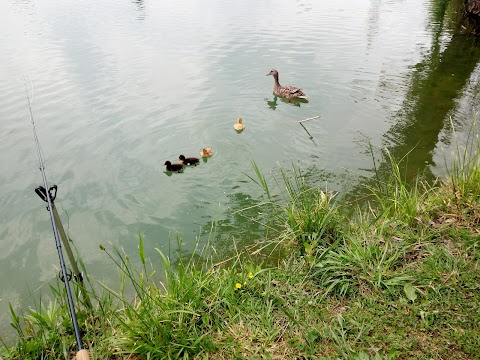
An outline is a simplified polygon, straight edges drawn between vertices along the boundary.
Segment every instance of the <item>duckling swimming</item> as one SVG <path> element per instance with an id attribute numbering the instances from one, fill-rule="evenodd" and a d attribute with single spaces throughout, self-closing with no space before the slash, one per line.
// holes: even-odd
<path id="1" fill-rule="evenodd" d="M 180 154 L 179 159 L 182 164 L 189 165 L 194 165 L 196 166 L 198 162 L 199 164 L 199 159 L 194 157 L 185 158 L 185 156 Z"/>
<path id="2" fill-rule="evenodd" d="M 240 117 L 239 117 L 236 124 L 234 124 L 234 129 L 238 132 L 240 132 L 244 130 L 245 126 L 243 123 L 243 119 Z"/>
<path id="3" fill-rule="evenodd" d="M 203 157 L 209 157 L 213 155 L 213 151 L 212 148 L 208 147 L 206 148 L 202 148 L 201 153 L 200 151 L 200 156 Z"/>
<path id="4" fill-rule="evenodd" d="M 171 164 L 171 162 L 170 161 L 166 161 L 164 165 L 165 166 L 167 171 L 176 172 L 180 172 L 181 169 L 182 171 L 183 165 L 184 164 Z"/>

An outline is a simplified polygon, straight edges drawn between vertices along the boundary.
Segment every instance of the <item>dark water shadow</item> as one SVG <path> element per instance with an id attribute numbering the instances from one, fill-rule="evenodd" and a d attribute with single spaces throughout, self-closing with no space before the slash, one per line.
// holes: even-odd
<path id="1" fill-rule="evenodd" d="M 393 116 L 394 124 L 388 132 L 384 134 L 386 146 L 395 158 L 399 158 L 408 153 L 409 178 L 424 169 L 431 176 L 430 166 L 435 165 L 433 158 L 435 149 L 440 139 L 440 135 L 443 130 L 447 130 L 447 139 L 442 139 L 448 143 L 450 135 L 449 126 L 449 116 L 458 106 L 458 100 L 461 98 L 480 59 L 480 40 L 475 37 L 460 35 L 454 35 L 443 52 L 437 51 L 440 47 L 435 44 L 431 55 L 415 65 L 412 75 L 410 87 L 400 111 Z M 455 126 L 457 119 L 452 117 Z"/>
<path id="2" fill-rule="evenodd" d="M 208 223 L 204 228 L 203 236 L 212 236 L 211 241 L 219 251 L 227 256 L 235 253 L 235 249 L 243 249 L 252 245 L 257 241 L 265 238 L 267 233 L 275 233 L 281 231 L 276 226 L 272 220 L 270 213 L 273 209 L 270 204 L 262 205 L 268 200 L 260 196 L 253 196 L 242 191 L 238 191 L 227 196 L 229 200 L 227 204 L 228 209 L 225 213 L 225 217 L 213 223 Z M 209 229 L 213 228 L 214 232 L 210 234 Z"/>
<path id="3" fill-rule="evenodd" d="M 391 116 L 392 126 L 383 136 L 384 140 L 381 148 L 386 148 L 395 159 L 405 158 L 400 165 L 401 172 L 405 179 L 411 179 L 417 175 L 421 175 L 424 180 L 431 181 L 435 178 L 431 168 L 436 165 L 433 157 L 440 140 L 449 144 L 452 134 L 450 127 L 450 118 L 457 129 L 462 125 L 460 117 L 454 116 L 454 111 L 458 109 L 459 101 L 465 93 L 466 87 L 479 80 L 472 76 L 480 59 L 480 38 L 458 33 L 452 34 L 449 41 L 445 43 L 445 33 L 450 34 L 455 25 L 450 17 L 449 2 L 445 0 L 432 1 L 429 25 L 432 31 L 432 44 L 430 50 L 421 61 L 410 67 L 408 89 L 400 110 Z M 384 179 L 392 172 L 387 158 L 370 153 L 366 145 L 366 154 L 371 157 L 375 155 L 375 169 L 364 169 L 374 176 L 364 178 L 352 193 L 357 195 L 365 191 L 365 185 L 370 185 L 375 181 Z"/>
<path id="4" fill-rule="evenodd" d="M 210 222 L 203 227 L 204 231 L 201 235 L 205 244 L 207 237 L 216 248 L 219 259 L 226 259 L 245 249 L 256 249 L 278 238 L 285 229 L 284 217 L 280 222 L 278 216 L 284 216 L 284 208 L 277 205 L 286 203 L 287 193 L 281 176 L 279 172 L 276 175 L 268 176 L 269 187 L 271 194 L 270 200 L 265 194 L 259 195 L 257 189 L 251 188 L 256 185 L 250 180 L 245 181 L 244 186 L 228 196 L 229 200 L 227 204 L 228 210 L 224 212 L 224 217 L 220 220 Z M 317 187 L 324 191 L 341 191 L 344 185 L 345 177 L 340 177 L 316 166 L 309 166 L 308 168 L 299 170 L 304 181 L 308 186 Z M 266 254 L 270 257 L 269 261 L 277 261 L 279 253 L 275 251 L 270 254 L 272 247 L 261 251 L 257 260 L 266 261 Z M 281 165 L 287 176 L 293 176 L 293 168 L 295 164 L 287 163 Z M 272 176 L 276 177 L 278 184 L 273 180 Z M 215 230 L 210 233 L 211 228 Z M 255 177 L 252 170 L 252 177 Z M 252 189 L 251 193 L 248 189 Z"/>

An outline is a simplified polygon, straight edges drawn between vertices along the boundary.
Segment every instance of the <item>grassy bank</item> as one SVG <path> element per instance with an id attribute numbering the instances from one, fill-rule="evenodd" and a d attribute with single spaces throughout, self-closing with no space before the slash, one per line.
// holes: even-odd
<path id="1" fill-rule="evenodd" d="M 216 265 L 213 256 L 205 263 L 197 264 L 198 256 L 174 265 L 160 252 L 146 260 L 143 250 L 143 239 L 139 238 L 139 266 L 134 266 L 126 253 L 112 246 L 101 245 L 106 257 L 117 264 L 120 274 L 119 289 L 90 290 L 96 304 L 93 310 L 81 306 L 81 297 L 76 289 L 79 321 L 84 332 L 84 343 L 90 350 L 92 359 L 162 359 L 166 358 L 231 359 L 475 359 L 480 355 L 480 229 L 480 144 L 476 132 L 465 148 L 458 148 L 446 178 L 433 184 L 423 183 L 419 177 L 409 182 L 402 177 L 398 161 L 383 153 L 391 169 L 387 178 L 374 177 L 367 185 L 368 201 L 349 203 L 306 183 L 299 170 L 281 171 L 277 189 L 270 189 L 258 168 L 252 178 L 265 189 L 267 199 L 258 209 L 271 212 L 271 227 L 279 231 L 277 237 L 252 249 L 240 249 L 232 259 Z M 0 348 L 2 359 L 70 359 L 75 353 L 75 341 L 61 284 L 56 284 L 52 289 L 53 299 L 29 310 L 11 309 L 12 325 L 18 333 L 15 345 Z M 276 262 L 264 261 L 273 248 L 284 255 Z M 149 261 L 163 262 L 165 274 L 155 273 Z M 134 300 L 126 296 L 127 289 L 134 289 Z"/>

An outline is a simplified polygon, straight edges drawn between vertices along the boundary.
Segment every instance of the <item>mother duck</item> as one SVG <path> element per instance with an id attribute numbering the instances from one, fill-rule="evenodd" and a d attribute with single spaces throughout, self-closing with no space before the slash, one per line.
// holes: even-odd
<path id="1" fill-rule="evenodd" d="M 292 86 L 281 86 L 279 82 L 279 75 L 277 70 L 273 69 L 265 76 L 273 75 L 275 82 L 273 89 L 274 94 L 278 96 L 284 97 L 288 99 L 308 99 L 308 96 L 299 88 Z"/>

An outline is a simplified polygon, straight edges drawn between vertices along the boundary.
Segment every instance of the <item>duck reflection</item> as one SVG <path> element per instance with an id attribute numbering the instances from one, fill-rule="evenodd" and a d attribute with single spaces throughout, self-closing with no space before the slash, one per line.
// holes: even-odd
<path id="1" fill-rule="evenodd" d="M 277 99 L 278 97 L 276 96 L 275 95 L 273 100 L 271 100 L 267 98 L 263 99 L 267 102 L 268 107 L 273 110 L 275 110 L 277 106 Z"/>
<path id="2" fill-rule="evenodd" d="M 138 14 L 137 20 L 144 20 L 146 16 L 145 11 L 145 7 L 144 0 L 131 0 L 133 4 L 134 4 L 137 6 Z"/>
<path id="3" fill-rule="evenodd" d="M 272 99 L 266 98 L 264 99 L 266 102 L 269 108 L 275 111 L 278 105 L 278 99 L 279 99 L 283 102 L 293 106 L 300 107 L 303 102 L 303 104 L 308 103 L 308 99 L 288 99 L 274 95 L 273 101 Z"/>

